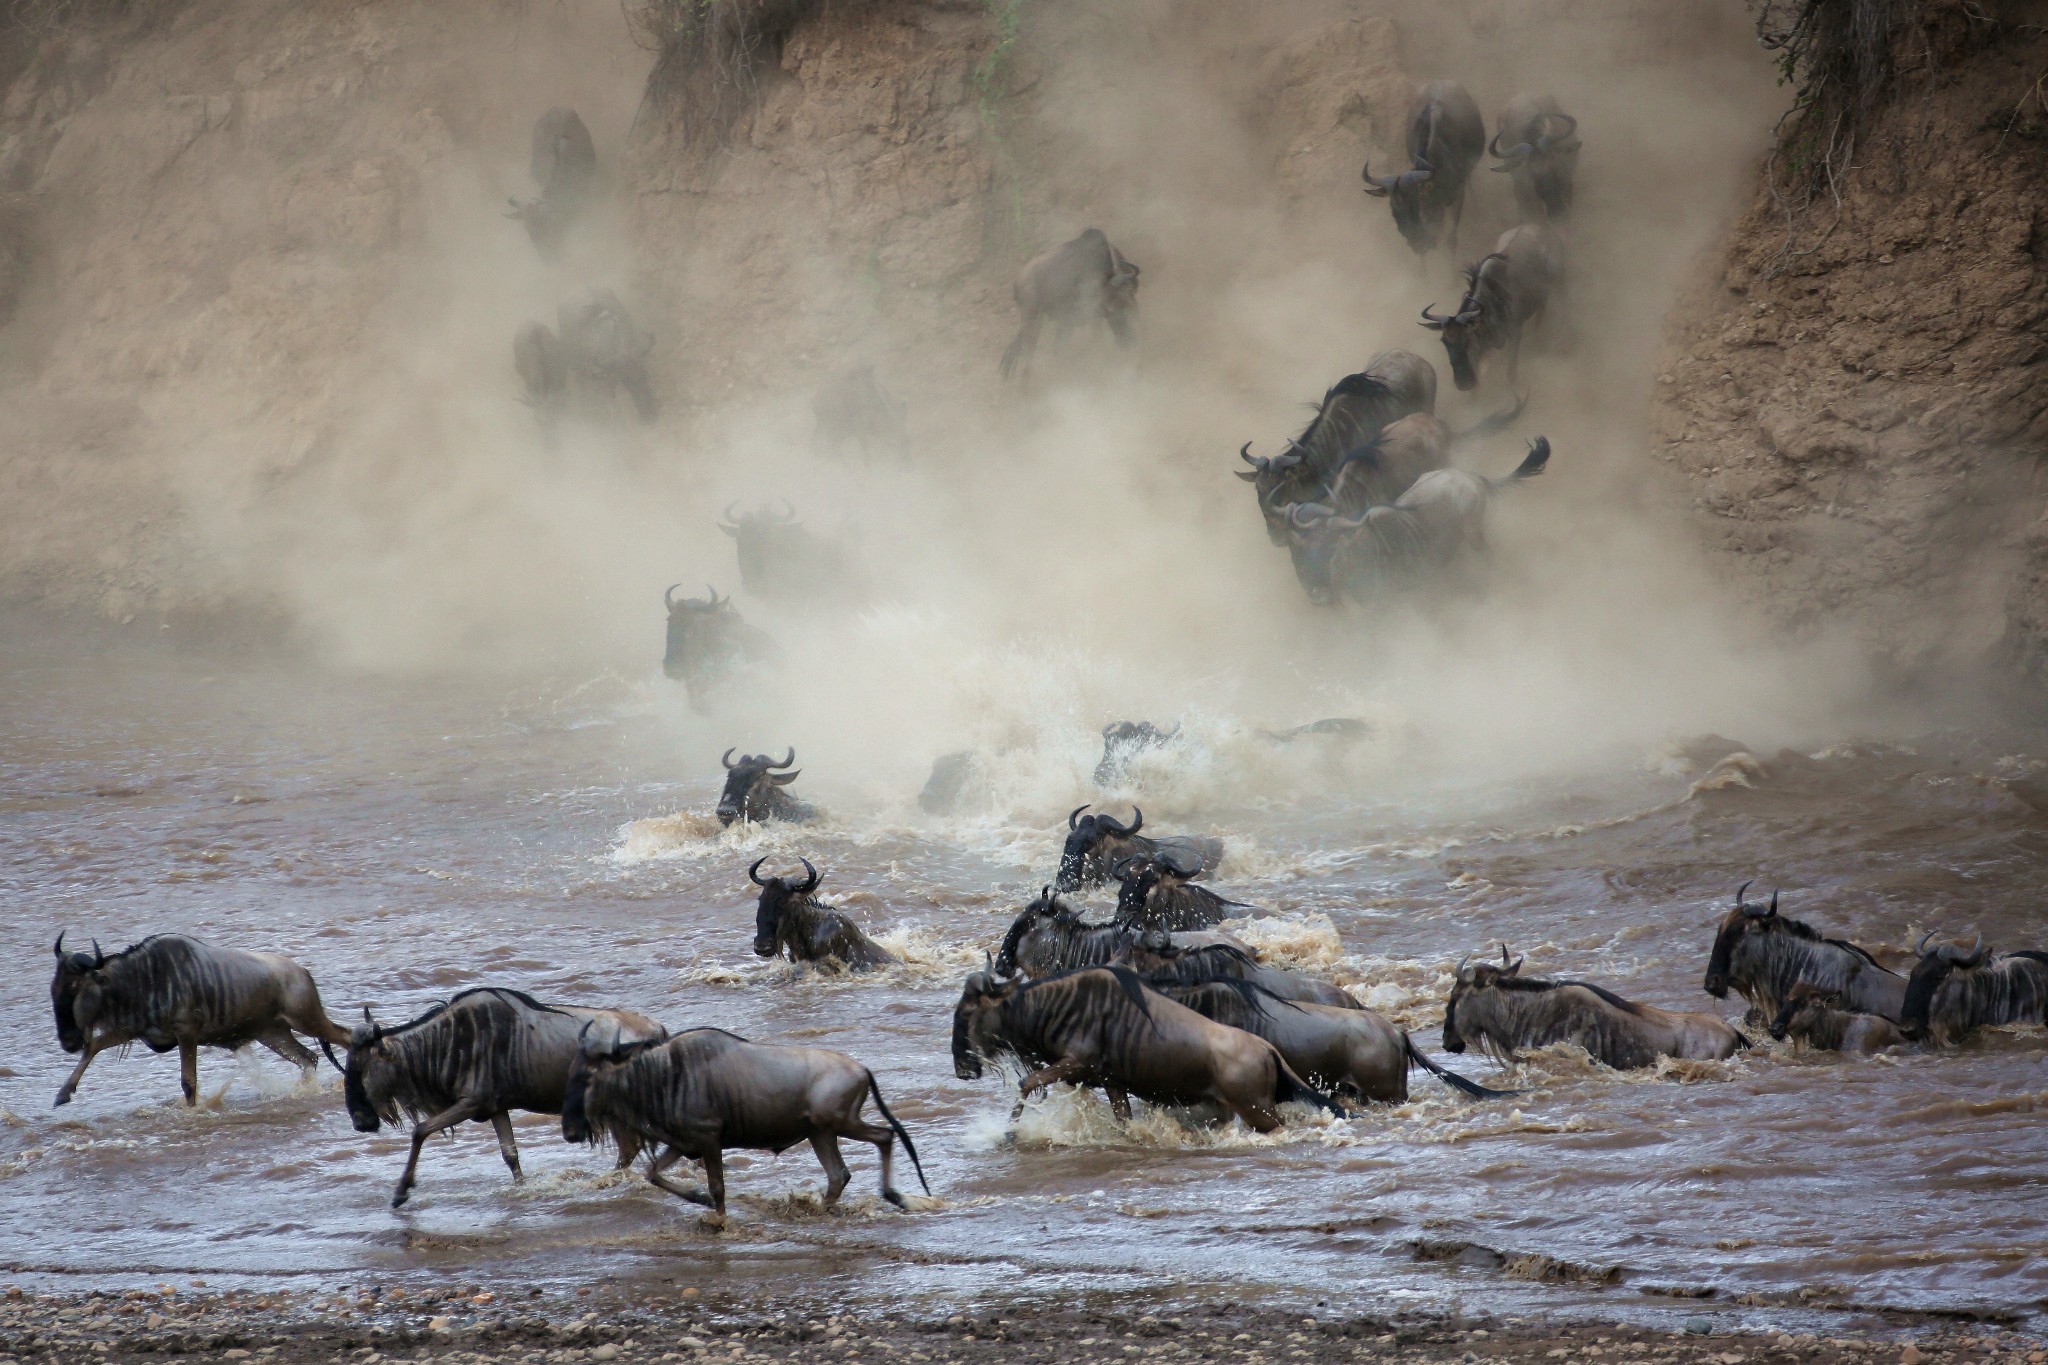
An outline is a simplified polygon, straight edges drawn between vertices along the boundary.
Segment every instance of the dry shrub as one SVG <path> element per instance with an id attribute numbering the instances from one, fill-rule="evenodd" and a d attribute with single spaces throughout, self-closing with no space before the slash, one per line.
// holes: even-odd
<path id="1" fill-rule="evenodd" d="M 627 17 L 641 45 L 656 54 L 635 128 L 643 131 L 650 122 L 677 134 L 685 147 L 707 149 L 725 145 L 743 118 L 755 108 L 760 98 L 759 71 L 779 64 L 785 41 L 800 24 L 828 10 L 835 2 L 842 7 L 861 6 L 869 0 L 627 0 Z"/>

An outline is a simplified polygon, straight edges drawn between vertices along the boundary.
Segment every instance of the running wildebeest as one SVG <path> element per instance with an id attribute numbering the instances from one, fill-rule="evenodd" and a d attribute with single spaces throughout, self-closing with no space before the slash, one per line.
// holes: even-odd
<path id="1" fill-rule="evenodd" d="M 1548 94 L 1535 95 L 1523 94 L 1512 99 L 1499 115 L 1496 134 L 1489 144 L 1488 153 L 1503 162 L 1491 170 L 1510 175 L 1519 212 L 1523 222 L 1561 221 L 1571 213 L 1576 167 L 1582 141 L 1576 136 L 1577 122 Z"/>
<path id="2" fill-rule="evenodd" d="M 624 388 L 642 422 L 653 422 L 659 414 L 644 359 L 653 346 L 653 336 L 638 326 L 612 289 L 587 289 L 559 307 L 557 325 L 558 343 L 571 375 L 611 402 L 617 389 Z"/>
<path id="3" fill-rule="evenodd" d="M 1448 244 L 1455 249 L 1469 177 L 1481 159 L 1487 142 L 1483 116 L 1470 94 L 1457 82 L 1439 79 L 1420 88 L 1409 112 L 1406 150 L 1413 168 L 1387 177 L 1373 177 L 1368 160 L 1361 173 L 1366 193 L 1389 200 L 1396 226 L 1411 248 L 1420 256 L 1434 249 L 1448 224 Z"/>
<path id="4" fill-rule="evenodd" d="M 585 209 L 592 195 L 596 170 L 596 155 L 589 131 L 575 111 L 559 107 L 550 109 L 538 119 L 533 130 L 530 169 L 540 193 L 527 201 L 512 197 L 507 217 L 521 221 L 539 254 L 548 261 L 557 259 L 568 229 Z"/>
<path id="5" fill-rule="evenodd" d="M 2017 1023 L 2048 1024 L 2048 951 L 2020 950 L 1992 957 L 1980 933 L 1968 953 L 1945 943 L 1928 952 L 1929 933 L 1918 944 L 1920 956 L 1908 980 L 1899 1020 L 1903 1035 L 1912 1040 L 1930 1039 L 1942 1047 L 1959 1042 L 1981 1027 Z"/>
<path id="6" fill-rule="evenodd" d="M 1208 929 L 1251 907 L 1228 899 L 1207 888 L 1191 883 L 1204 867 L 1199 855 L 1182 848 L 1161 848 L 1146 856 L 1127 856 L 1112 866 L 1111 871 L 1120 883 L 1115 922 L 1139 930 L 1186 931 Z"/>
<path id="7" fill-rule="evenodd" d="M 860 364 L 841 373 L 819 389 L 813 399 L 813 449 L 821 454 L 842 458 L 851 449 L 856 449 L 866 458 L 903 455 L 907 444 L 905 421 L 908 406 L 892 397 L 882 386 L 871 364 Z"/>
<path id="8" fill-rule="evenodd" d="M 1709 1014 L 1668 1011 L 1626 1000 L 1601 987 L 1587 983 L 1519 977 L 1522 958 L 1509 963 L 1504 947 L 1502 966 L 1459 964 L 1446 1009 L 1442 1040 L 1447 1051 L 1461 1054 L 1472 1041 L 1502 1061 L 1511 1061 L 1518 1052 L 1562 1042 L 1581 1046 L 1593 1059 L 1617 1070 L 1652 1066 L 1660 1056 L 1698 1060 L 1723 1060 L 1748 1044 L 1741 1034 L 1725 1021 Z"/>
<path id="9" fill-rule="evenodd" d="M 89 1064 L 103 1051 L 138 1041 L 157 1053 L 179 1050 L 182 1094 L 188 1106 L 198 1103 L 198 1048 L 217 1047 L 232 1050 L 257 1042 L 310 1074 L 318 1058 L 293 1035 L 314 1037 L 333 1062 L 332 1044 L 348 1042 L 349 1033 L 325 1014 L 316 984 L 306 969 L 281 954 L 215 947 L 180 934 L 153 935 L 109 956 L 94 942 L 93 952 L 65 952 L 61 932 L 56 941 L 51 996 L 60 1047 L 67 1053 L 80 1054 L 77 1065 L 58 1091 L 54 1106 L 69 1104 Z"/>
<path id="10" fill-rule="evenodd" d="M 1723 1000 L 1731 988 L 1765 1021 L 1778 1013 L 1794 986 L 1805 981 L 1823 989 L 1843 991 L 1846 1010 L 1876 1014 L 1895 1021 L 1900 1018 L 1907 987 L 1906 978 L 1881 966 L 1867 950 L 1842 940 L 1827 938 L 1805 923 L 1779 915 L 1776 891 L 1768 904 L 1746 902 L 1743 895 L 1750 883 L 1745 881 L 1718 929 L 1702 985 L 1708 995 Z"/>
<path id="11" fill-rule="evenodd" d="M 999 978 L 1021 974 L 1036 978 L 1120 960 L 1138 941 L 1141 931 L 1119 923 L 1089 924 L 1077 912 L 1061 902 L 1050 885 L 1015 918 L 990 966 Z M 1183 949 L 1227 945 L 1250 954 L 1248 948 L 1239 940 L 1223 932 L 1189 932 L 1166 935 L 1171 946 Z"/>
<path id="12" fill-rule="evenodd" d="M 794 508 L 784 500 L 778 508 L 764 508 L 740 514 L 737 501 L 728 505 L 718 525 L 734 542 L 742 583 L 747 590 L 769 600 L 790 601 L 818 598 L 843 598 L 861 595 L 861 577 L 844 547 L 813 532 L 798 519 Z"/>
<path id="13" fill-rule="evenodd" d="M 1162 930 L 1146 930 L 1113 960 L 1114 965 L 1126 966 L 1157 987 L 1196 985 L 1224 978 L 1247 981 L 1282 999 L 1352 1009 L 1364 1008 L 1350 994 L 1337 985 L 1300 973 L 1261 964 L 1245 947 L 1230 944 L 1183 946 Z"/>
<path id="14" fill-rule="evenodd" d="M 851 1177 L 838 1147 L 841 1136 L 876 1145 L 881 1158 L 881 1193 L 892 1205 L 906 1207 L 892 1180 L 893 1143 L 900 1138 L 928 1195 L 929 1191 L 910 1136 L 885 1105 L 872 1072 L 846 1054 L 818 1048 L 757 1044 L 716 1028 L 696 1028 L 667 1039 L 632 1042 L 588 1039 L 575 1055 L 562 1108 L 562 1135 L 572 1143 L 612 1142 L 660 1148 L 647 1171 L 650 1184 L 711 1210 L 714 1227 L 724 1222 L 726 1199 L 722 1152 L 734 1149 L 780 1152 L 808 1140 L 827 1176 L 826 1205 L 836 1204 Z M 675 1184 L 664 1173 L 684 1156 L 703 1164 L 709 1193 Z M 871 1097 L 886 1126 L 869 1123 L 861 1113 Z"/>
<path id="15" fill-rule="evenodd" d="M 1097 785 L 1106 787 L 1125 778 L 1132 761 L 1145 752 L 1168 747 L 1178 739 L 1181 727 L 1177 721 L 1170 730 L 1163 730 L 1148 722 L 1115 721 L 1103 726 L 1103 753 L 1092 775 Z"/>
<path id="16" fill-rule="evenodd" d="M 1509 230 L 1498 239 L 1494 250 L 1464 272 L 1468 286 L 1455 315 L 1438 316 L 1429 305 L 1422 310 L 1422 325 L 1440 333 L 1452 370 L 1455 387 L 1462 391 L 1477 387 L 1482 362 L 1489 353 L 1505 349 L 1509 356 L 1508 381 L 1515 384 L 1524 336 L 1540 324 L 1563 289 L 1566 267 L 1563 240 L 1547 226 L 1527 224 Z"/>
<path id="17" fill-rule="evenodd" d="M 1223 841 L 1212 836 L 1147 836 L 1140 833 L 1143 823 L 1142 809 L 1133 806 L 1133 819 L 1127 826 L 1105 812 L 1082 816 L 1089 806 L 1085 804 L 1070 812 L 1066 837 L 1054 885 L 1060 891 L 1071 891 L 1110 880 L 1112 865 L 1127 857 L 1147 857 L 1164 848 L 1184 852 L 1183 864 L 1192 859 L 1196 868 L 1192 877 L 1209 876 L 1223 857 Z"/>
<path id="18" fill-rule="evenodd" d="M 1818 1050 L 1851 1052 L 1866 1055 L 1904 1044 L 1906 1037 L 1895 1022 L 1879 1014 L 1854 1011 L 1847 1008 L 1844 991 L 1801 980 L 1792 987 L 1768 1028 L 1771 1037 L 1781 1041 L 1789 1038 Z"/>
<path id="19" fill-rule="evenodd" d="M 782 789 L 799 777 L 799 771 L 786 771 L 794 762 L 793 746 L 782 762 L 775 762 L 770 755 L 743 754 L 737 762 L 732 760 L 734 749 L 725 750 L 720 763 L 729 772 L 715 813 L 723 826 L 738 820 L 755 824 L 771 819 L 799 824 L 817 819 L 817 809 Z"/>
<path id="20" fill-rule="evenodd" d="M 1343 1111 L 1294 1072 L 1273 1045 L 1262 1038 L 1218 1024 L 1151 989 L 1128 969 L 1108 967 L 1087 969 L 1020 984 L 975 971 L 967 979 L 955 1011 L 952 1044 L 956 1076 L 970 1081 L 983 1075 L 984 1059 L 1012 1056 L 1030 1070 L 1021 1082 L 1013 1121 L 1032 1092 L 1063 1082 L 1105 1090 L 1116 1119 L 1129 1122 L 1131 1095 L 1160 1106 L 1215 1102 L 1261 1133 L 1281 1127 L 1277 1106 L 1290 1102 L 1306 1103 L 1341 1116 Z"/>
<path id="21" fill-rule="evenodd" d="M 1485 554 L 1485 514 L 1495 492 L 1543 473 L 1552 452 L 1546 437 L 1537 437 L 1522 463 L 1510 475 L 1495 479 L 1456 469 L 1439 469 L 1427 473 L 1393 503 L 1370 507 L 1354 516 L 1343 516 L 1327 503 L 1303 503 L 1290 509 L 1289 528 L 1297 576 L 1312 603 L 1326 606 L 1342 596 L 1363 605 L 1373 605 L 1387 589 L 1439 581 L 1450 582 Z"/>
<path id="22" fill-rule="evenodd" d="M 596 1020 L 637 1038 L 662 1039 L 667 1031 L 652 1019 L 631 1011 L 544 1004 L 525 993 L 498 986 L 467 989 L 406 1023 L 387 1028 L 376 1024 L 368 1008 L 350 1036 L 343 1095 L 356 1130 L 375 1133 L 383 1123 L 414 1122 L 409 1157 L 390 1203 L 402 1207 L 413 1188 L 422 1147 L 427 1137 L 468 1120 L 493 1124 L 502 1155 L 516 1182 L 523 1179 L 510 1115 L 515 1111 L 560 1114 L 582 1028 Z M 635 1151 L 622 1147 L 620 1166 L 629 1164 Z"/>
<path id="23" fill-rule="evenodd" d="M 1121 346 L 1129 347 L 1135 340 L 1132 324 L 1140 273 L 1138 266 L 1124 258 L 1099 229 L 1090 227 L 1070 241 L 1034 256 L 1021 270 L 1012 291 L 1020 316 L 1020 329 L 1000 360 L 1000 374 L 1006 379 L 1015 374 L 1028 379 L 1030 362 L 1043 321 L 1050 318 L 1061 333 L 1071 326 L 1103 321 Z"/>
<path id="24" fill-rule="evenodd" d="M 662 666 L 667 677 L 683 682 L 693 710 L 704 713 L 729 682 L 733 674 L 750 665 L 768 662 L 777 656 L 776 643 L 766 633 L 746 623 L 728 597 L 722 597 L 707 584 L 707 598 L 674 599 L 675 584 L 665 590 L 664 603 L 667 610 L 666 648 Z"/>
<path id="25" fill-rule="evenodd" d="M 1153 985 L 1154 989 L 1212 1020 L 1269 1040 L 1297 1073 L 1332 1096 L 1370 1102 L 1402 1102 L 1408 1098 L 1408 1071 L 1416 1065 L 1453 1087 L 1475 1097 L 1496 1098 L 1502 1093 L 1480 1086 L 1430 1060 L 1415 1047 L 1408 1033 L 1371 1010 L 1328 1006 L 1282 999 L 1245 980 L 1219 979 L 1193 986 Z"/>
<path id="26" fill-rule="evenodd" d="M 762 889 L 758 904 L 753 951 L 760 957 L 786 956 L 792 963 L 835 964 L 848 971 L 859 972 L 896 964 L 898 959 L 870 939 L 844 912 L 812 899 L 822 875 L 806 859 L 800 858 L 808 877 L 800 883 L 779 876 L 763 881 L 759 875 L 765 856 L 749 867 L 749 880 Z"/>

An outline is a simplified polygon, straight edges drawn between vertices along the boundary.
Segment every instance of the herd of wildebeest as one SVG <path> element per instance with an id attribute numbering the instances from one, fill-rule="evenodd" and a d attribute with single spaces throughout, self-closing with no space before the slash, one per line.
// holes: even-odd
<path id="1" fill-rule="evenodd" d="M 467 1120 L 491 1122 L 515 1180 L 520 1170 L 511 1113 L 559 1114 L 567 1141 L 614 1145 L 622 1168 L 645 1151 L 653 1184 L 724 1215 L 723 1151 L 813 1145 L 835 1202 L 850 1178 L 838 1145 L 843 1136 L 880 1149 L 883 1196 L 902 1206 L 890 1171 L 895 1141 L 918 1157 L 866 1066 L 826 1048 L 757 1044 L 712 1027 L 670 1031 L 636 1011 L 547 1002 L 502 985 L 467 989 L 406 1023 L 341 1025 L 326 1013 L 311 974 L 291 959 L 161 934 L 112 954 L 57 948 L 52 997 L 60 1045 L 80 1059 L 55 1100 L 65 1105 L 96 1054 L 134 1042 L 180 1054 L 184 1098 L 197 1102 L 197 1049 L 261 1044 L 310 1072 L 318 1061 L 297 1035 L 313 1038 L 344 1077 L 345 1108 L 359 1131 L 411 1121 L 411 1149 L 392 1204 L 407 1202 L 425 1138 Z M 1236 1117 L 1261 1133 L 1281 1126 L 1289 1102 L 1343 1117 L 1362 1104 L 1404 1101 L 1414 1066 L 1479 1101 L 1503 1095 L 1431 1061 L 1407 1034 L 1330 980 L 1275 965 L 1227 928 L 1260 912 L 1205 885 L 1228 862 L 1221 839 L 1148 833 L 1138 809 L 1128 822 L 1084 806 L 1070 813 L 1055 875 L 964 982 L 952 1019 L 952 1066 L 966 1080 L 1003 1061 L 1022 1071 L 1015 1117 L 1030 1094 L 1061 1082 L 1101 1090 L 1120 1120 L 1133 1099 Z M 1455 437 L 1434 416 L 1436 370 L 1420 355 L 1390 351 L 1331 387 L 1308 427 L 1272 458 L 1243 453 L 1265 522 L 1316 601 L 1363 597 L 1479 549 L 1482 513 L 1497 482 L 1443 466 Z M 1927 946 L 1906 973 L 1738 891 L 1712 942 L 1703 988 L 1716 999 L 1734 990 L 1771 1037 L 1860 1054 L 1908 1044 L 1950 1047 L 1983 1026 L 2048 1022 L 2048 952 Z M 1491 149 L 1525 219 L 1467 272 L 1458 311 L 1423 316 L 1442 336 L 1458 388 L 1476 387 L 1484 358 L 1504 350 L 1509 363 L 1563 285 L 1563 238 L 1580 146 L 1576 122 L 1547 96 L 1510 101 L 1489 145 L 1475 101 L 1452 81 L 1422 88 L 1409 126 L 1409 170 L 1364 179 L 1418 254 L 1455 239 L 1470 175 Z M 1503 944 L 1499 959 L 1457 964 L 1443 1012 L 1443 1047 L 1458 1054 L 1474 1044 L 1505 1063 L 1528 1050 L 1569 1043 L 1610 1068 L 1642 1068 L 1667 1058 L 1725 1059 L 1751 1043 L 1728 1019 L 1634 1003 L 1593 982 L 1526 977 Z M 651 338 L 602 290 L 563 307 L 558 331 L 534 323 L 517 340 L 518 369 L 545 422 L 578 384 L 627 393 L 644 418 L 655 415 L 643 361 Z M 1021 328 L 1000 361 L 1005 375 L 1026 373 L 1043 324 L 1103 323 L 1120 342 L 1131 339 L 1139 270 L 1093 228 L 1026 265 L 1015 287 Z M 840 974 L 889 969 L 898 959 L 819 893 L 820 871 L 762 877 L 763 858 L 747 870 L 759 892 L 752 950 Z M 858 566 L 784 507 L 726 514 L 746 589 L 767 596 L 859 591 Z M 704 708 L 737 664 L 771 655 L 775 645 L 718 595 L 678 600 L 670 588 L 667 671 Z M 551 110 L 536 128 L 533 167 L 542 194 L 512 206 L 543 254 L 553 257 L 590 198 L 595 162 L 589 134 L 573 111 Z M 725 753 L 720 823 L 813 822 L 820 813 L 793 793 L 796 757 Z M 865 367 L 829 385 L 816 402 L 821 449 L 900 443 L 904 414 Z M 1119 785 L 1140 755 L 1171 764 L 1179 731 L 1126 720 L 1106 727 L 1098 785 Z M 941 756 L 920 802 L 929 810 L 959 809 L 986 761 L 972 752 Z M 1262 735 L 1273 744 L 1349 742 L 1367 727 L 1342 717 Z M 1061 897 L 1115 882 L 1115 913 L 1094 923 Z M 678 1184 L 667 1172 L 685 1156 L 705 1167 L 706 1192 Z M 1540 437 L 1513 479 L 1541 472 L 1549 447 Z"/>

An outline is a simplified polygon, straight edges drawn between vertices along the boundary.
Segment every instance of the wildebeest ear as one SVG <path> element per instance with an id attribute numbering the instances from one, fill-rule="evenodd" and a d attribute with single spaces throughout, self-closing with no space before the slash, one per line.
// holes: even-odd
<path id="1" fill-rule="evenodd" d="M 765 774 L 771 782 L 777 785 L 787 785 L 793 782 L 800 774 L 801 770 L 797 770 L 786 773 L 771 773 Z"/>

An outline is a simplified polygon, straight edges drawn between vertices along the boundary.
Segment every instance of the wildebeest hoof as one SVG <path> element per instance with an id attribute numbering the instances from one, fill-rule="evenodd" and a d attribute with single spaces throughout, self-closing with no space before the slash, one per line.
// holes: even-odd
<path id="1" fill-rule="evenodd" d="M 883 1197 L 890 1203 L 903 1210 L 908 1211 L 909 1207 L 901 1193 L 893 1189 L 883 1190 Z"/>
<path id="2" fill-rule="evenodd" d="M 72 1092 L 68 1090 L 60 1090 L 54 1100 L 53 1107 L 61 1107 L 70 1103 L 73 1097 Z"/>
<path id="3" fill-rule="evenodd" d="M 703 1215 L 701 1223 L 708 1231 L 721 1232 L 726 1228 L 726 1215 L 714 1210 Z"/>
<path id="4" fill-rule="evenodd" d="M 715 1209 L 715 1203 L 706 1192 L 691 1190 L 682 1192 L 682 1197 L 687 1201 L 708 1208 Z"/>
<path id="5" fill-rule="evenodd" d="M 401 1207 L 409 1200 L 409 1189 L 399 1189 L 392 1198 L 390 1206 L 395 1210 Z"/>

